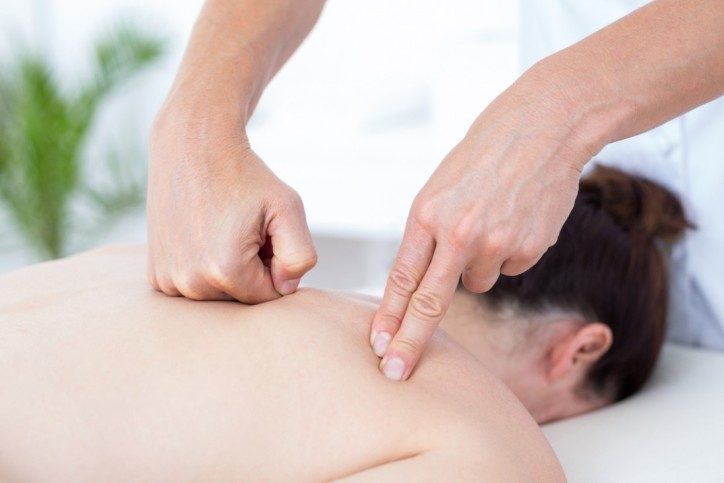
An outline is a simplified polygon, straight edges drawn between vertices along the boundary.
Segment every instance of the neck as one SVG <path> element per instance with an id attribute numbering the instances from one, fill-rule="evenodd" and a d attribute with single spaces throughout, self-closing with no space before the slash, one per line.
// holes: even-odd
<path id="1" fill-rule="evenodd" d="M 574 403 L 583 403 L 576 396 L 569 384 L 552 382 L 548 375 L 553 350 L 572 334 L 580 323 L 569 315 L 553 312 L 549 314 L 524 315 L 512 310 L 495 311 L 488 307 L 479 296 L 459 289 L 440 327 L 476 358 L 493 374 L 506 384 L 509 388 L 523 403 L 538 422 L 545 422 L 561 418 L 560 411 L 565 410 L 567 416 L 584 411 L 569 406 Z"/>

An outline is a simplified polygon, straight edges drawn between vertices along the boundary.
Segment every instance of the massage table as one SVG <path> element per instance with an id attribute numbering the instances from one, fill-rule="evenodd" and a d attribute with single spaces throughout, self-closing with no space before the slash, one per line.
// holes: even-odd
<path id="1" fill-rule="evenodd" d="M 543 426 L 543 430 L 558 456 L 570 483 L 690 483 L 724 483 L 724 354 L 666 343 L 657 367 L 651 379 L 640 392 L 625 400 L 595 412 Z"/>

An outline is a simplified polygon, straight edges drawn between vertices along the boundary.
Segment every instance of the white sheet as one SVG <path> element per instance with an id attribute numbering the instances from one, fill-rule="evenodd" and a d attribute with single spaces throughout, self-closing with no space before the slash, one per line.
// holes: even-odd
<path id="1" fill-rule="evenodd" d="M 652 379 L 641 392 L 625 401 L 599 411 L 576 418 L 547 425 L 543 429 L 559 457 L 571 483 L 616 483 L 639 482 L 643 483 L 724 482 L 724 354 L 669 344 L 665 348 Z"/>

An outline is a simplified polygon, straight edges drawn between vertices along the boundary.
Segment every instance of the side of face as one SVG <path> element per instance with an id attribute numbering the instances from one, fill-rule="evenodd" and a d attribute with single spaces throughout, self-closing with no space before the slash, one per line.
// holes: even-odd
<path id="1" fill-rule="evenodd" d="M 521 401 L 539 424 L 570 417 L 594 410 L 610 404 L 614 397 L 594 393 L 585 382 L 590 369 L 609 349 L 613 340 L 611 329 L 606 324 L 599 322 L 588 322 L 576 314 L 558 313 L 523 315 L 510 311 L 503 313 L 493 313 L 483 306 L 475 296 L 459 290 L 441 326 L 448 334 L 470 352 L 494 374 L 502 380 Z"/>

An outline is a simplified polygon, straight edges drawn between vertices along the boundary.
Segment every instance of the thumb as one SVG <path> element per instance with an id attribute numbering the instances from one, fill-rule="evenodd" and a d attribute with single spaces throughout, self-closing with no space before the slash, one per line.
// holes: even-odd
<path id="1" fill-rule="evenodd" d="M 272 279 L 276 291 L 282 295 L 288 295 L 295 292 L 303 275 L 317 264 L 317 255 L 307 223 L 303 208 L 300 203 L 298 208 L 286 214 L 279 214 L 272 220 L 266 232 L 271 239 L 272 254 L 270 267 Z"/>

